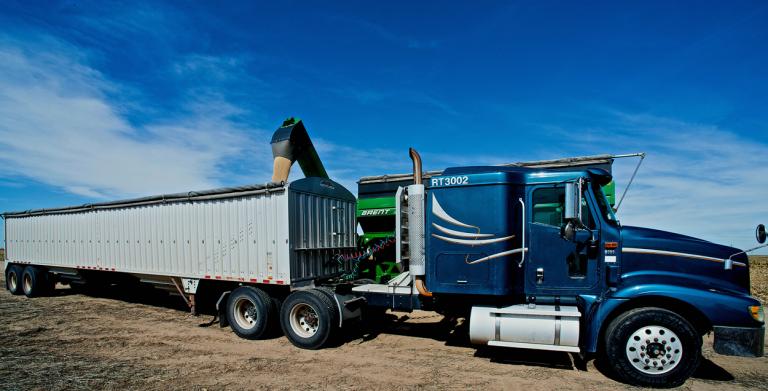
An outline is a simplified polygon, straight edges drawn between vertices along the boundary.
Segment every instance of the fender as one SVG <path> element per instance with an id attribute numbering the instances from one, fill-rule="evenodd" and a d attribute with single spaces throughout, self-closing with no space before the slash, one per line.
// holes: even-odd
<path id="1" fill-rule="evenodd" d="M 583 339 L 585 351 L 592 353 L 597 351 L 601 333 L 610 321 L 617 315 L 623 312 L 623 308 L 634 308 L 632 302 L 672 309 L 675 305 L 682 303 L 696 310 L 704 316 L 711 326 L 746 327 L 760 327 L 759 323 L 752 319 L 748 311 L 749 306 L 760 305 L 756 299 L 746 295 L 723 291 L 710 287 L 706 289 L 696 286 L 689 287 L 670 284 L 654 283 L 637 285 L 623 284 L 623 287 L 604 298 L 600 298 L 593 296 L 581 296 L 585 314 Z"/>

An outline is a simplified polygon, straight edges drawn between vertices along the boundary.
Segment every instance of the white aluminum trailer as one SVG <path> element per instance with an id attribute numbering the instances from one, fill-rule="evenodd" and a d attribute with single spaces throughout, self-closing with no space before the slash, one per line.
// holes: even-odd
<path id="1" fill-rule="evenodd" d="M 226 309 L 233 313 L 222 317 L 230 322 L 237 333 L 243 337 L 257 338 L 265 334 L 277 317 L 278 303 L 286 299 L 293 290 L 304 290 L 304 299 L 337 301 L 333 294 L 313 287 L 323 281 L 346 273 L 348 265 L 337 261 L 335 255 L 352 251 L 356 245 L 355 196 L 341 185 L 329 179 L 309 177 L 286 184 L 278 183 L 156 196 L 137 199 L 53 209 L 45 209 L 5 213 L 6 253 L 5 267 L 9 290 L 31 296 L 47 293 L 56 281 L 96 283 L 113 280 L 113 276 L 129 276 L 139 281 L 177 290 L 192 307 L 199 287 L 210 286 L 221 302 L 226 299 L 227 306 L 217 306 L 223 316 Z M 330 308 L 339 322 L 345 316 L 334 303 Z"/>
<path id="2" fill-rule="evenodd" d="M 9 263 L 32 264 L 47 267 L 55 271 L 92 270 L 193 279 L 213 279 L 269 284 L 290 285 L 333 276 L 342 271 L 337 263 L 328 261 L 334 253 L 355 248 L 355 197 L 342 186 L 328 179 L 306 178 L 286 185 L 272 184 L 167 195 L 139 199 L 65 208 L 5 213 L 6 258 Z"/>

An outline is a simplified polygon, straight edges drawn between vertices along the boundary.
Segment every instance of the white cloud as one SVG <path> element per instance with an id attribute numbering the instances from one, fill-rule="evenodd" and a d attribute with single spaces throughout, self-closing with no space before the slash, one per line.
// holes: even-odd
<path id="1" fill-rule="evenodd" d="M 584 150 L 593 150 L 597 144 L 602 151 L 609 148 L 612 152 L 645 151 L 648 155 L 618 214 L 623 224 L 644 226 L 676 232 L 742 248 L 752 247 L 757 244 L 754 239 L 754 227 L 759 223 L 768 223 L 768 166 L 766 160 L 768 145 L 758 140 L 749 139 L 721 127 L 647 115 L 635 115 L 623 113 L 613 113 L 605 124 L 576 132 L 580 137 L 592 140 L 589 144 L 573 141 Z M 619 160 L 614 166 L 614 173 L 621 193 L 631 175 L 635 162 Z"/>
<path id="2" fill-rule="evenodd" d="M 242 126 L 231 118 L 241 111 L 221 97 L 207 95 L 205 102 L 191 100 L 184 108 L 184 117 L 136 127 L 120 115 L 123 107 L 110 101 L 107 96 L 120 93 L 121 87 L 109 81 L 99 72 L 88 65 L 86 53 L 51 38 L 44 38 L 38 43 L 20 42 L 0 37 L 0 161 L 3 165 L 2 175 L 26 177 L 91 198 L 120 197 L 217 187 L 226 173 L 222 165 L 229 159 L 251 150 L 253 134 L 260 134 L 259 130 Z M 207 61 L 208 68 L 215 65 L 212 61 Z"/>

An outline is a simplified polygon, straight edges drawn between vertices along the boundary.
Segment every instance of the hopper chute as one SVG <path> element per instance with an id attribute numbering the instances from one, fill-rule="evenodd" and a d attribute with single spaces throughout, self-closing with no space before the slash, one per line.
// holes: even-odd
<path id="1" fill-rule="evenodd" d="M 291 117 L 284 121 L 283 125 L 274 132 L 271 142 L 273 157 L 273 171 L 272 182 L 286 182 L 290 174 L 290 169 L 294 162 L 298 162 L 301 169 L 306 177 L 319 177 L 329 179 L 328 175 L 320 158 L 301 120 Z"/>

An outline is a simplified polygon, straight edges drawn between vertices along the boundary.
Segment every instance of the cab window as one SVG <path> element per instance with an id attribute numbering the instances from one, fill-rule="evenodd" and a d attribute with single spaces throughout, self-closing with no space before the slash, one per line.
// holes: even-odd
<path id="1" fill-rule="evenodd" d="M 560 227 L 564 224 L 564 219 L 565 188 L 562 185 L 558 187 L 544 188 L 540 188 L 534 191 L 533 196 L 533 212 L 532 221 L 536 223 Z M 581 201 L 582 215 L 582 221 L 589 229 L 594 229 L 594 223 L 585 196 L 583 196 Z"/>

